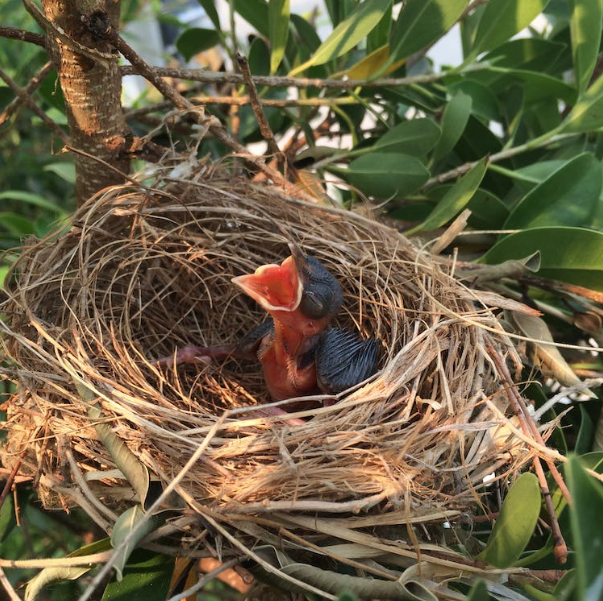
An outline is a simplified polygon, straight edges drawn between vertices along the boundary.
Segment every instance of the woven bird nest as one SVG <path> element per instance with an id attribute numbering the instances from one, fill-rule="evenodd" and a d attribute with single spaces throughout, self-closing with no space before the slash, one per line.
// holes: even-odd
<path id="1" fill-rule="evenodd" d="M 530 445 L 513 434 L 507 395 L 491 355 L 514 357 L 513 348 L 489 307 L 450 274 L 452 266 L 416 248 L 398 232 L 355 213 L 285 198 L 278 188 L 238 179 L 220 169 L 209 168 L 192 183 L 166 179 L 152 189 L 133 186 L 107 190 L 78 211 L 68 229 L 26 245 L 13 271 L 8 299 L 1 307 L 4 351 L 19 388 L 8 405 L 7 440 L 1 458 L 8 468 L 22 457 L 21 474 L 33 476 L 46 507 L 81 505 L 102 525 L 136 500 L 135 489 L 119 469 L 97 427 L 101 423 L 119 439 L 164 487 L 178 475 L 176 491 L 188 505 L 211 510 L 247 548 L 260 543 L 276 544 L 278 524 L 311 536 L 313 550 L 323 541 L 353 540 L 329 530 L 330 516 L 341 518 L 360 537 L 370 558 L 370 541 L 385 536 L 377 527 L 406 523 L 451 520 L 479 505 L 486 475 L 508 481 L 533 455 Z M 372 379 L 340 395 L 336 403 L 296 414 L 306 425 L 291 426 L 256 409 L 269 402 L 259 363 L 230 360 L 203 366 L 158 369 L 149 362 L 186 345 L 211 345 L 236 341 L 266 314 L 231 283 L 231 278 L 288 257 L 287 239 L 277 224 L 282 224 L 305 253 L 316 257 L 336 276 L 344 291 L 344 304 L 336 324 L 378 339 L 380 346 L 379 371 Z M 187 525 L 191 546 L 204 546 L 194 537 L 208 525 L 200 521 Z M 202 444 L 200 459 L 181 471 Z M 241 551 L 226 541 L 224 555 Z M 414 549 L 398 540 L 396 549 Z M 303 546 L 298 539 L 285 548 Z"/>

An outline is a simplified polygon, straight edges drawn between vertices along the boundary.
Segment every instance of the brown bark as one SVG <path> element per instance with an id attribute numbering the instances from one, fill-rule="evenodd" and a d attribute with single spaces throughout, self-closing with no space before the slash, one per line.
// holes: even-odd
<path id="1" fill-rule="evenodd" d="M 121 104 L 121 77 L 118 64 L 118 55 L 108 42 L 95 37 L 86 23 L 93 14 L 108 18 L 114 26 L 118 27 L 120 8 L 120 0 L 41 0 L 49 24 L 47 24 L 48 48 L 58 73 L 67 108 L 67 114 L 71 135 L 72 145 L 90 156 L 74 155 L 76 170 L 76 194 L 79 205 L 99 190 L 107 186 L 123 183 L 124 179 L 118 172 L 127 174 L 129 170 L 129 160 L 126 151 L 131 135 L 126 123 Z M 116 169 L 107 168 L 91 157 L 98 157 Z"/>

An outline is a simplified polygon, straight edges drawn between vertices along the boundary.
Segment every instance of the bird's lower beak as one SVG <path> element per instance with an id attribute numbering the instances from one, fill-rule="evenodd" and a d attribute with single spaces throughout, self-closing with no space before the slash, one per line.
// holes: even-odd
<path id="1" fill-rule="evenodd" d="M 268 312 L 276 310 L 291 312 L 296 310 L 300 303 L 303 291 L 303 287 L 298 275 L 293 256 L 286 258 L 281 265 L 269 264 L 261 266 L 252 274 L 236 277 L 231 280 L 247 294 L 262 306 Z"/>

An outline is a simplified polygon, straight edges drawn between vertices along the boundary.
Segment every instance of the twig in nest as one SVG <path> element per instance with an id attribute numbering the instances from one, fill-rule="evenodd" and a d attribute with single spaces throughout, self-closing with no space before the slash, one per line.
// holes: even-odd
<path id="1" fill-rule="evenodd" d="M 537 427 L 532 420 L 523 401 L 517 391 L 515 385 L 505 364 L 492 345 L 487 343 L 488 353 L 496 365 L 509 400 L 524 432 L 528 436 L 533 436 L 539 443 L 544 444 Z M 565 564 L 567 559 L 568 550 L 559 526 L 552 500 L 540 458 L 534 455 L 533 462 L 550 518 L 554 547 L 554 554 L 558 563 Z M 545 459 L 553 477 L 567 500 L 571 505 L 571 498 L 560 474 L 552 461 Z"/>
<path id="2" fill-rule="evenodd" d="M 33 95 L 43 82 L 46 77 L 54 68 L 52 63 L 48 61 L 42 68 L 37 75 L 33 77 L 24 89 L 24 92 L 31 96 Z M 23 97 L 18 96 L 8 104 L 0 115 L 0 126 L 4 125 L 18 110 L 20 106 L 24 103 Z"/>
<path id="3" fill-rule="evenodd" d="M 223 572 L 233 567 L 239 563 L 239 559 L 237 558 L 223 563 L 215 569 L 209 572 L 199 580 L 194 585 L 180 593 L 169 598 L 168 601 L 180 601 L 193 596 L 205 586 Z"/>
<path id="4" fill-rule="evenodd" d="M 31 111 L 35 114 L 53 131 L 58 135 L 65 144 L 69 144 L 69 138 L 65 132 L 36 105 L 29 92 L 16 84 L 4 70 L 0 68 L 0 77 L 13 91 Z"/>
<path id="5" fill-rule="evenodd" d="M 12 585 L 6 576 L 4 571 L 0 566 L 0 582 L 2 585 L 10 600 L 11 601 L 21 601 L 20 598 L 14 589 Z"/>
<path id="6" fill-rule="evenodd" d="M 261 133 L 268 145 L 270 152 L 278 158 L 279 164 L 283 163 L 283 155 L 275 139 L 272 131 L 262 107 L 250 70 L 248 61 L 243 55 L 237 54 L 236 59 L 244 79 L 246 87 L 248 91 L 250 103 L 258 122 Z"/>

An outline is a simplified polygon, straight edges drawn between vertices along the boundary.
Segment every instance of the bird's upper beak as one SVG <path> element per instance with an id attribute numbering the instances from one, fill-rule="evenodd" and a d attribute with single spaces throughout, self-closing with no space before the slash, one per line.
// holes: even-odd
<path id="1" fill-rule="evenodd" d="M 284 260 L 281 265 L 269 264 L 261 266 L 252 274 L 236 277 L 231 280 L 247 294 L 262 306 L 266 311 L 270 312 L 275 310 L 289 312 L 296 311 L 301 301 L 303 290 L 303 285 L 298 272 L 300 256 L 303 261 L 303 256 L 295 246 L 291 256 Z"/>

